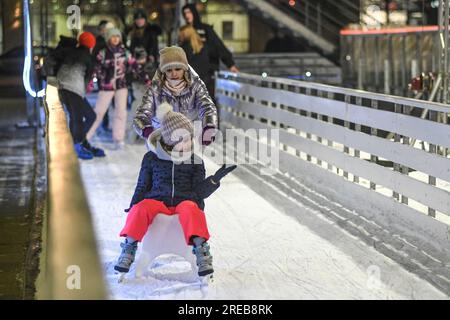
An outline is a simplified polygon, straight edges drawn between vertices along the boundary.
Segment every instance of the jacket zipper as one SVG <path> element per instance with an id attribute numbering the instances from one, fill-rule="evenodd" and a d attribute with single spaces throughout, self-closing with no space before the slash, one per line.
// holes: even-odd
<path id="1" fill-rule="evenodd" d="M 174 187 L 175 189 L 174 184 L 174 162 L 172 165 L 172 196 L 171 203 L 173 207 L 174 193 L 175 190 Z"/>

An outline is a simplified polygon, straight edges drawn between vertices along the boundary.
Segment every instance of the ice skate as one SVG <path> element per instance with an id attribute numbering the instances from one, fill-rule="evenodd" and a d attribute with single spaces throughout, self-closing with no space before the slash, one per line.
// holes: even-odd
<path id="1" fill-rule="evenodd" d="M 125 277 L 125 276 L 129 271 L 132 264 L 134 262 L 137 249 L 137 242 L 135 242 L 129 243 L 126 239 L 125 242 L 121 244 L 122 251 L 120 257 L 119 255 L 118 261 L 114 267 L 114 270 L 119 274 L 120 274 L 118 282 L 120 283 L 124 281 Z"/>
<path id="2" fill-rule="evenodd" d="M 194 245 L 193 252 L 196 256 L 197 260 L 198 271 L 198 275 L 203 279 L 204 278 L 212 279 L 212 275 L 214 271 L 212 264 L 212 257 L 210 253 L 210 247 L 208 243 L 203 239 L 198 237 L 193 239 Z"/>

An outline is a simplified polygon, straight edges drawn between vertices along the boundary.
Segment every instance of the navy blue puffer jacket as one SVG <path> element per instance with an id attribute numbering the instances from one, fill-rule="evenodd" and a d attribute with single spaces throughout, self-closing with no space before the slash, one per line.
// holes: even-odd
<path id="1" fill-rule="evenodd" d="M 143 157 L 137 185 L 129 208 L 145 199 L 152 199 L 164 202 L 167 207 L 173 207 L 186 200 L 190 200 L 196 202 L 200 209 L 204 210 L 204 199 L 208 197 L 219 188 L 220 183 L 214 184 L 211 180 L 212 176 L 205 178 L 205 169 L 203 161 L 197 156 L 193 154 L 190 163 L 176 163 L 171 160 L 169 155 L 161 146 L 159 142 L 160 137 L 160 131 L 156 130 L 150 137 L 150 151 Z"/>

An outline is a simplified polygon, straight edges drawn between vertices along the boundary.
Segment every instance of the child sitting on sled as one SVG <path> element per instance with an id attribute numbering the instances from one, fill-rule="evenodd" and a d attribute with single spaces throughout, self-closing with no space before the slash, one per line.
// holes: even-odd
<path id="1" fill-rule="evenodd" d="M 186 243 L 193 246 L 193 252 L 196 256 L 199 277 L 213 273 L 212 258 L 209 249 L 208 240 L 209 236 L 204 210 L 204 199 L 208 197 L 219 188 L 221 179 L 236 168 L 236 165 L 226 168 L 224 164 L 215 174 L 205 179 L 205 169 L 203 161 L 193 153 L 193 123 L 181 113 L 174 112 L 171 105 L 164 103 L 158 107 L 156 116 L 161 122 L 161 126 L 149 136 L 148 143 L 150 150 L 143 159 L 135 192 L 131 202 L 130 208 L 125 226 L 119 235 L 127 238 L 121 245 L 122 251 L 114 270 L 125 273 L 129 272 L 130 266 L 134 261 L 138 243 L 142 240 L 154 218 L 158 214 L 172 215 L 177 213 L 185 236 Z"/>

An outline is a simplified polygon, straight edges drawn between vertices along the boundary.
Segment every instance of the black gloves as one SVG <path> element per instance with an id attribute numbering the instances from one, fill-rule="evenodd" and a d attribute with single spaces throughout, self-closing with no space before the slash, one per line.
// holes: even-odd
<path id="1" fill-rule="evenodd" d="M 223 164 L 223 165 L 212 177 L 213 183 L 217 184 L 220 180 L 235 169 L 238 167 L 235 165 L 233 165 L 227 168 L 225 164 Z"/>

